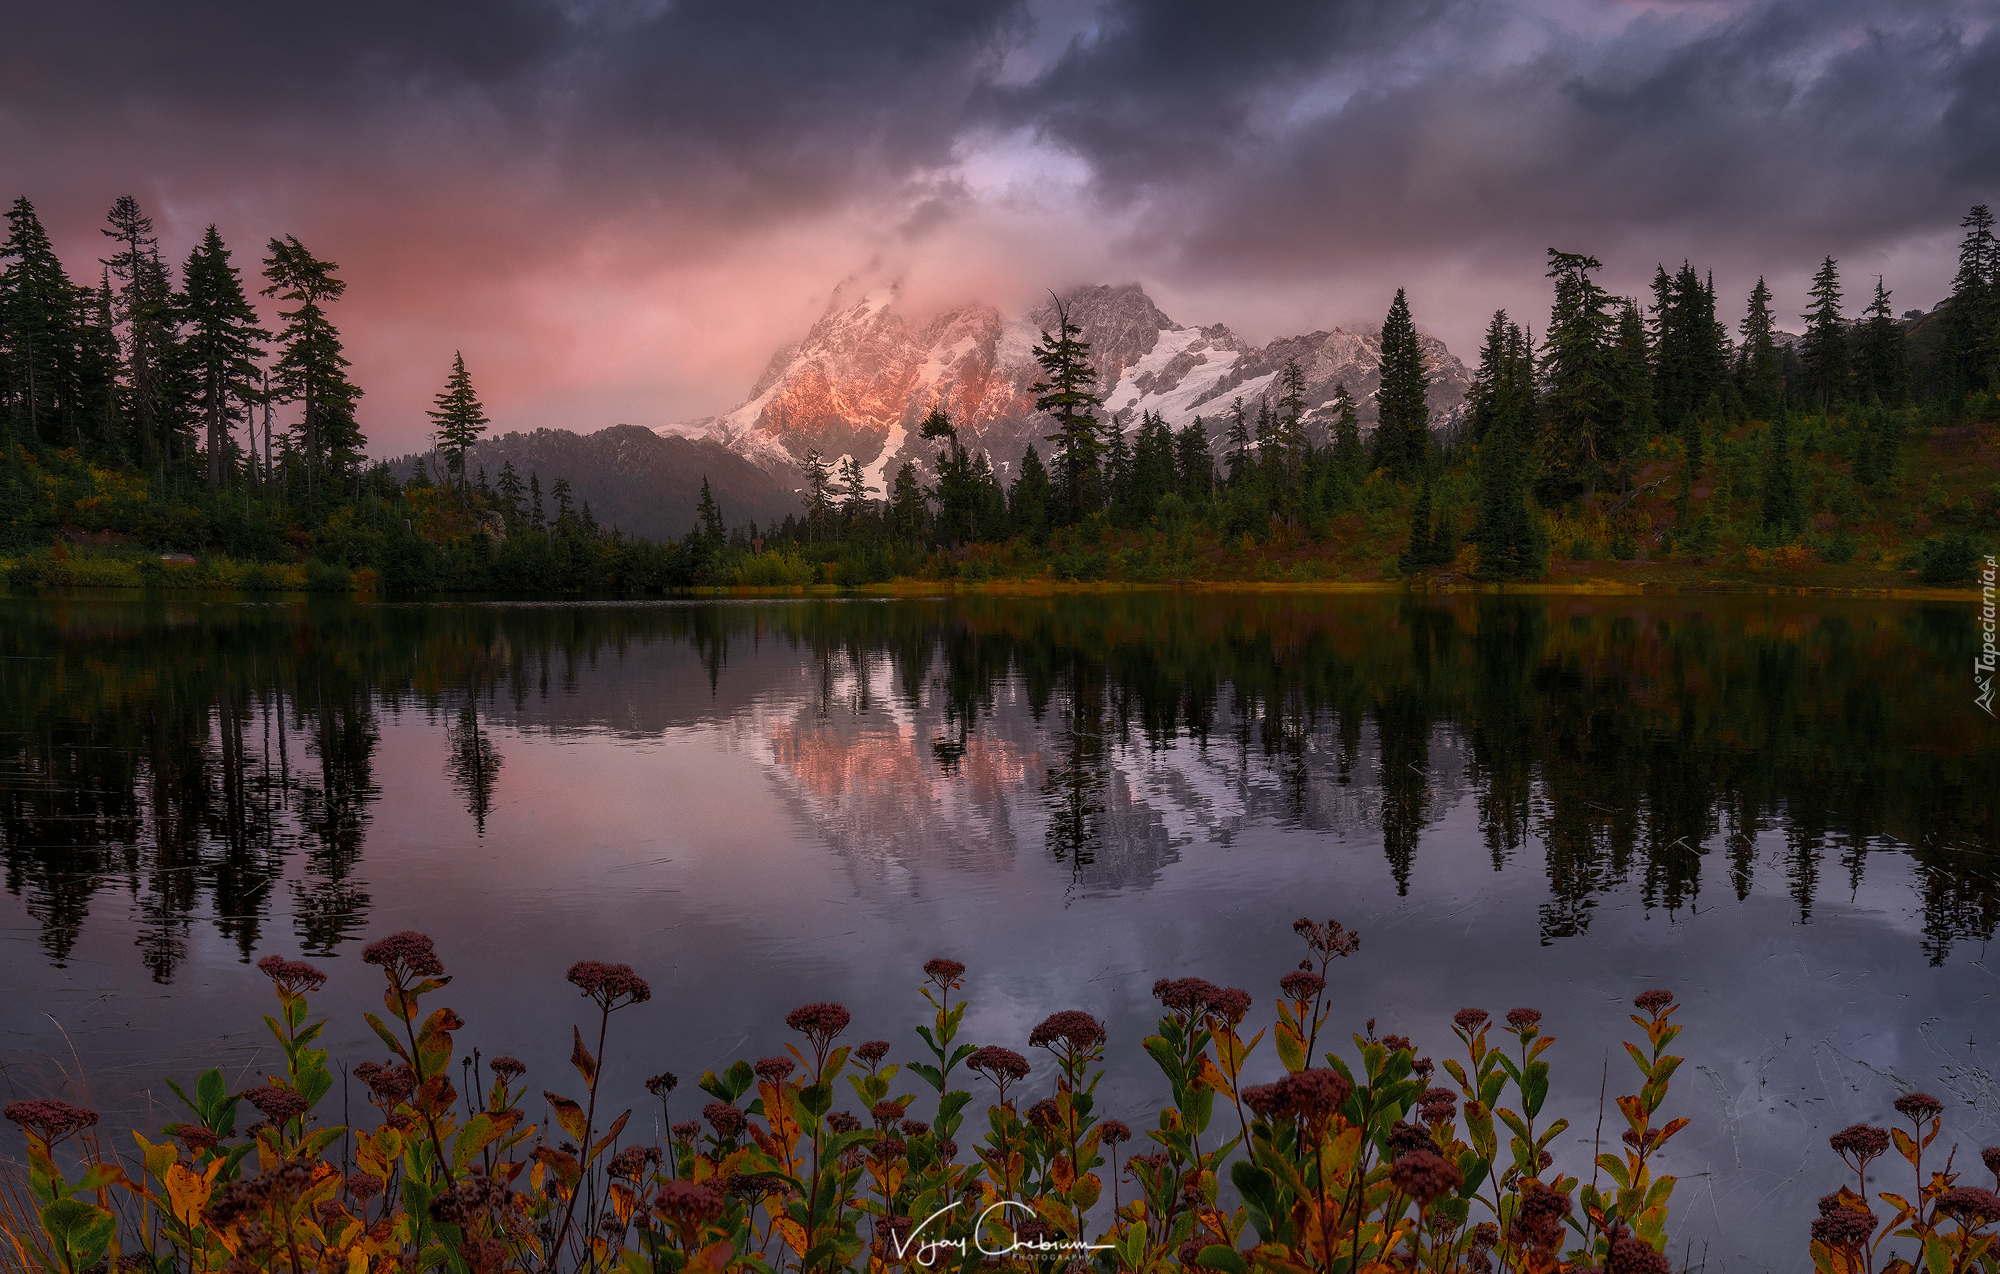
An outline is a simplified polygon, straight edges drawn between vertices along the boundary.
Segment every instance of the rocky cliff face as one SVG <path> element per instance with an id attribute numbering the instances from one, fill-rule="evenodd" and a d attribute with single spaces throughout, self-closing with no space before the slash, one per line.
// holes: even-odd
<path id="1" fill-rule="evenodd" d="M 705 435 L 773 470 L 787 469 L 813 449 L 830 460 L 849 454 L 861 462 L 878 491 L 906 459 L 927 468 L 936 448 L 916 438 L 915 428 L 935 403 L 947 408 L 969 446 L 986 451 L 1003 474 L 1010 473 L 1031 441 L 1046 453 L 1047 422 L 1034 411 L 1032 387 L 1040 374 L 1031 349 L 1056 322 L 1054 299 L 1016 319 L 976 304 L 925 319 L 904 314 L 889 291 L 836 300 L 801 341 L 776 352 L 745 403 L 723 416 L 676 426 L 662 432 Z M 1380 353 L 1377 334 L 1334 329 L 1252 345 L 1223 326 L 1185 327 L 1173 321 L 1135 284 L 1078 288 L 1062 299 L 1091 350 L 1107 415 L 1132 429 L 1143 412 L 1158 412 L 1176 429 L 1198 416 L 1216 437 L 1226 429 L 1229 406 L 1240 397 L 1253 413 L 1261 397 L 1278 398 L 1278 375 L 1294 359 L 1305 375 L 1309 426 L 1323 435 L 1336 385 L 1344 384 L 1355 398 L 1364 430 L 1374 424 Z M 1421 338 L 1431 378 L 1432 427 L 1443 430 L 1457 422 L 1470 375 L 1439 340 Z"/>

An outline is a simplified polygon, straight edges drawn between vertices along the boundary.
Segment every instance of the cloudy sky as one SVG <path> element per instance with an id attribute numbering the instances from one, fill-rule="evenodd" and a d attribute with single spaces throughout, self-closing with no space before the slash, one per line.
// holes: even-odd
<path id="1" fill-rule="evenodd" d="M 1496 306 L 1542 326 L 1546 248 L 1593 252 L 1614 291 L 1640 293 L 1658 261 L 1711 268 L 1733 319 L 1757 274 L 1768 276 L 1790 320 L 1821 257 L 1839 257 L 1853 297 L 1884 273 L 1898 309 L 1930 307 L 1948 291 L 1959 219 L 1973 202 L 2000 202 L 2000 6 L 1993 0 L 1264 0 L 1254 5 L 1028 0 L 399 0 L 320 5 L 74 0 L 9 6 L 0 47 L 0 195 L 32 198 L 74 272 L 95 279 L 103 213 L 118 194 L 137 195 L 177 260 L 212 221 L 246 264 L 273 234 L 291 233 L 343 266 L 351 290 L 339 306 L 374 451 L 412 447 L 455 348 L 463 351 L 499 428 L 664 424 L 733 407 L 777 344 L 801 334 L 842 279 L 900 282 L 915 311 L 976 299 L 1016 308 L 1052 285 L 1138 280 L 1182 323 L 1226 322 L 1253 339 L 1380 319 L 1396 286 L 1407 286 L 1418 321 L 1466 357 Z"/>

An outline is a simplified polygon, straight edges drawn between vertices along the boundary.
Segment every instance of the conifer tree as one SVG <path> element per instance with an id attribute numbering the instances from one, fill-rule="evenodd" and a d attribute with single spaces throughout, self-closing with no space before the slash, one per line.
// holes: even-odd
<path id="1" fill-rule="evenodd" d="M 1090 343 L 1081 340 L 1081 328 L 1071 321 L 1066 304 L 1055 298 L 1056 334 L 1043 330 L 1041 342 L 1031 351 L 1042 370 L 1042 378 L 1034 383 L 1035 410 L 1048 413 L 1056 426 L 1043 440 L 1055 445 L 1060 498 L 1070 521 L 1077 521 L 1095 508 L 1102 442 L 1099 424 L 1094 413 L 1102 398 L 1093 390 L 1097 377 L 1088 360 Z"/>
<path id="2" fill-rule="evenodd" d="M 1606 439 L 1606 459 L 1614 468 L 1621 491 L 1627 487 L 1632 463 L 1655 430 L 1653 387 L 1654 382 L 1646 330 L 1635 304 L 1628 300 L 1620 311 L 1615 368 L 1619 389 L 1617 411 Z"/>
<path id="3" fill-rule="evenodd" d="M 263 271 L 268 284 L 262 293 L 294 305 L 279 312 L 286 325 L 279 337 L 284 346 L 273 370 L 279 401 L 303 405 L 297 437 L 305 458 L 309 493 L 321 466 L 343 471 L 357 459 L 365 442 L 355 419 L 355 403 L 363 393 L 347 379 L 343 344 L 324 307 L 344 294 L 347 284 L 335 275 L 336 264 L 315 258 L 294 236 L 270 240 Z"/>
<path id="4" fill-rule="evenodd" d="M 1295 481 L 1303 472 L 1311 457 L 1311 445 L 1305 425 L 1307 407 L 1305 374 L 1295 359 L 1288 359 L 1280 375 L 1280 384 L 1284 392 L 1278 403 L 1278 433 L 1285 455 L 1285 463 L 1289 478 Z"/>
<path id="5" fill-rule="evenodd" d="M 867 509 L 870 502 L 868 497 L 874 489 L 867 484 L 861 463 L 851 455 L 844 457 L 839 467 L 840 488 L 843 498 L 841 509 L 843 521 L 851 532 Z"/>
<path id="6" fill-rule="evenodd" d="M 1901 407 L 1908 396 L 1909 372 L 1907 338 L 1891 307 L 1891 292 L 1885 288 L 1882 277 L 1878 275 L 1874 296 L 1864 312 L 1867 317 L 1860 330 L 1856 353 L 1856 391 L 1861 398 L 1887 408 Z"/>
<path id="7" fill-rule="evenodd" d="M 1534 432 L 1535 379 L 1534 360 L 1528 335 L 1501 311 L 1490 324 L 1480 369 L 1482 423 L 1473 466 L 1479 485 L 1477 514 L 1470 540 L 1479 547 L 1479 577 L 1496 581 L 1539 579 L 1545 568 L 1547 549 L 1539 518 L 1528 503 L 1528 451 Z"/>
<path id="8" fill-rule="evenodd" d="M 1009 516 L 1014 532 L 1038 540 L 1047 532 L 1051 505 L 1054 498 L 1054 487 L 1035 447 L 1031 443 L 1024 453 L 1016 480 L 1009 494 Z"/>
<path id="9" fill-rule="evenodd" d="M 83 416 L 76 389 L 78 291 L 66 276 L 31 202 L 18 197 L 8 213 L 9 233 L 0 249 L 0 312 L 4 312 L 5 347 L 0 352 L 4 367 L 10 437 L 61 444 L 77 440 Z"/>
<path id="10" fill-rule="evenodd" d="M 167 269 L 159 254 L 152 221 L 131 195 L 116 198 L 101 233 L 118 244 L 113 256 L 102 261 L 117 283 L 115 315 L 123 336 L 125 397 L 139 458 L 144 462 L 164 461 L 171 442 L 163 426 L 172 406 L 162 401 L 169 377 L 165 365 L 173 360 L 173 297 Z"/>
<path id="11" fill-rule="evenodd" d="M 718 505 L 713 496 L 708 478 L 704 473 L 697 508 L 697 521 L 696 534 L 700 537 L 709 553 L 719 552 L 724 546 L 727 537 L 723 518 Z"/>
<path id="12" fill-rule="evenodd" d="M 1201 417 L 1197 416 L 1175 434 L 1174 464 L 1181 498 L 1197 508 L 1207 507 L 1213 501 L 1215 468 L 1206 427 Z"/>
<path id="13" fill-rule="evenodd" d="M 1775 324 L 1771 309 L 1772 295 L 1761 276 L 1750 294 L 1745 318 L 1740 328 L 1743 338 L 1738 365 L 1744 407 L 1753 418 L 1767 421 L 1774 418 L 1781 406 L 1783 390 L 1779 356 L 1774 337 Z M 1690 450 L 1691 461 L 1697 454 L 1696 450 Z"/>
<path id="14" fill-rule="evenodd" d="M 576 517 L 573 496 L 573 489 L 566 476 L 558 476 L 551 489 L 551 494 L 556 506 L 557 513 L 555 528 L 557 532 L 566 536 L 574 534 L 576 527 Z"/>
<path id="15" fill-rule="evenodd" d="M 1804 505 L 1791 447 L 1792 417 L 1788 410 L 1770 424 L 1764 470 L 1761 509 L 1763 525 L 1781 535 L 1789 535 L 1802 529 L 1805 519 Z"/>
<path id="16" fill-rule="evenodd" d="M 1988 204 L 1975 205 L 1961 223 L 1966 233 L 1962 237 L 1947 319 L 1949 355 L 1944 393 L 1955 402 L 1968 391 L 2000 393 L 2000 239 L 1994 234 L 1995 219 Z"/>
<path id="17" fill-rule="evenodd" d="M 461 352 L 455 351 L 453 366 L 444 388 L 435 396 L 434 407 L 425 413 L 432 420 L 436 444 L 445 457 L 448 475 L 463 491 L 466 454 L 478 441 L 490 423 L 476 394 Z"/>
<path id="18" fill-rule="evenodd" d="M 1837 264 L 1834 258 L 1827 256 L 1815 276 L 1809 294 L 1813 303 L 1805 315 L 1806 331 L 1800 343 L 1800 354 L 1808 377 L 1811 397 L 1823 411 L 1830 411 L 1834 405 L 1845 400 L 1850 376 L 1850 363 L 1845 322 L 1841 315 L 1842 297 Z"/>
<path id="19" fill-rule="evenodd" d="M 1251 462 L 1252 434 L 1245 405 L 1239 396 L 1234 400 L 1230 409 L 1230 425 L 1225 436 L 1227 445 L 1228 484 L 1233 491 L 1248 481 L 1254 470 Z"/>
<path id="20" fill-rule="evenodd" d="M 1717 319 L 1713 284 L 1686 261 L 1672 277 L 1659 267 L 1653 285 L 1654 301 L 1650 326 L 1651 389 L 1656 418 L 1677 429 L 1688 416 L 1709 413 L 1711 399 L 1724 396 L 1729 368 L 1728 332 Z"/>
<path id="21" fill-rule="evenodd" d="M 809 543 L 815 540 L 819 531 L 825 527 L 832 510 L 832 477 L 830 467 L 816 449 L 809 449 L 800 466 L 806 482 L 800 492 L 807 523 Z"/>
<path id="22" fill-rule="evenodd" d="M 178 308 L 183 325 L 180 354 L 194 381 L 195 405 L 206 428 L 207 474 L 210 489 L 220 489 L 231 472 L 231 426 L 250 419 L 250 405 L 257 397 L 262 343 L 271 339 L 243 291 L 239 273 L 213 224 L 183 266 L 183 286 Z"/>
<path id="23" fill-rule="evenodd" d="M 1545 501 L 1563 502 L 1594 488 L 1600 471 L 1604 436 L 1623 412 L 1615 363 L 1616 323 L 1607 312 L 1611 298 L 1590 275 L 1602 265 L 1593 257 L 1549 249 L 1549 277 L 1556 279 L 1556 296 L 1544 345 L 1542 376 L 1546 388 L 1540 403 L 1540 483 Z"/>
<path id="24" fill-rule="evenodd" d="M 1332 459 L 1335 469 L 1351 483 L 1358 483 L 1365 475 L 1366 462 L 1359 432 L 1357 408 L 1351 395 L 1344 383 L 1336 384 L 1333 405 L 1336 415 L 1333 431 Z"/>
<path id="25" fill-rule="evenodd" d="M 505 459 L 503 463 L 496 486 L 502 505 L 502 511 L 510 530 L 522 517 L 521 497 L 524 489 L 511 459 Z"/>
<path id="26" fill-rule="evenodd" d="M 542 497 L 542 491 L 537 471 L 531 471 L 529 482 L 530 502 L 530 516 L 531 524 L 536 531 L 546 530 L 546 523 Z"/>
<path id="27" fill-rule="evenodd" d="M 1381 388 L 1377 395 L 1378 423 L 1375 438 L 1375 467 L 1385 469 L 1391 477 L 1404 482 L 1421 473 L 1430 451 L 1429 416 L 1426 395 L 1428 382 L 1423 353 L 1403 289 L 1398 289 L 1384 322 L 1381 337 Z"/>
<path id="28" fill-rule="evenodd" d="M 101 454 L 112 461 L 125 459 L 125 432 L 121 415 L 123 400 L 118 381 L 122 371 L 122 357 L 116 334 L 115 300 L 110 287 L 108 270 L 102 270 L 99 289 L 85 289 L 79 296 L 80 370 L 84 395 L 85 428 L 94 436 Z"/>
<path id="29" fill-rule="evenodd" d="M 898 541 L 906 543 L 921 543 L 925 533 L 925 506 L 922 488 L 914 463 L 906 462 L 898 469 L 891 488 L 889 518 L 891 536 Z"/>

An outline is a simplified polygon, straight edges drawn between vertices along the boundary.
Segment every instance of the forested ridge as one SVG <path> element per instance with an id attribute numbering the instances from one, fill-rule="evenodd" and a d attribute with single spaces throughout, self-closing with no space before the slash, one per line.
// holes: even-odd
<path id="1" fill-rule="evenodd" d="M 1794 339 L 1761 278 L 1741 304 L 1719 300 L 1712 277 L 1690 263 L 1658 269 L 1647 297 L 1615 297 L 1598 283 L 1595 257 L 1550 250 L 1551 310 L 1536 339 L 1526 316 L 1493 315 L 1462 418 L 1433 429 L 1414 315 L 1400 290 L 1383 323 L 1379 425 L 1365 436 L 1344 388 L 1331 412 L 1309 412 L 1295 365 L 1269 395 L 1179 427 L 1147 414 L 1128 429 L 1105 410 L 1088 340 L 1062 307 L 1034 352 L 1043 374 L 1033 389 L 1049 430 L 1007 483 L 939 408 L 921 423 L 935 461 L 901 466 L 878 491 L 853 457 L 804 456 L 798 512 L 775 525 L 728 525 L 706 482 L 679 540 L 640 540 L 601 520 L 566 475 L 467 466 L 489 423 L 463 355 L 441 370 L 431 459 L 403 481 L 367 455 L 338 321 L 340 270 L 291 236 L 271 237 L 256 264 L 241 263 L 212 226 L 177 269 L 163 257 L 149 217 L 129 196 L 109 210 L 98 280 L 72 279 L 26 197 L 13 202 L 0 255 L 0 555 L 11 583 L 633 594 L 713 586 L 865 585 L 898 580 L 1531 582 L 1610 577 L 1681 588 L 1766 582 L 1851 587 L 1966 584 L 2000 533 L 2000 251 L 1987 205 L 1966 214 L 1951 297 L 1932 310 L 1896 310 L 1884 279 L 1857 288 L 1825 257 Z M 262 327 L 252 291 L 275 301 L 278 330 Z"/>

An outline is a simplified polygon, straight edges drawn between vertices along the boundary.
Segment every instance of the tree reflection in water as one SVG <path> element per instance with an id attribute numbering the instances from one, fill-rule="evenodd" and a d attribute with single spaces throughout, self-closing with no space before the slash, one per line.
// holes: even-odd
<path id="1" fill-rule="evenodd" d="M 759 675 L 747 654 L 781 642 L 809 657 L 814 684 L 754 688 L 796 697 L 821 720 L 919 704 L 935 709 L 936 729 L 894 745 L 925 755 L 943 782 L 972 783 L 959 766 L 985 735 L 1017 731 L 1042 761 L 1005 798 L 1042 809 L 1046 849 L 1082 888 L 1143 887 L 1188 846 L 1135 791 L 1181 780 L 1158 766 L 1168 756 L 1227 775 L 1233 808 L 1204 810 L 1198 835 L 1225 845 L 1244 822 L 1379 836 L 1390 875 L 1402 891 L 1438 818 L 1468 799 L 1494 870 L 1520 869 L 1537 852 L 1549 885 L 1539 922 L 1544 942 L 1584 932 L 1602 895 L 1623 888 L 1672 913 L 1697 899 L 1709 868 L 1738 899 L 1749 893 L 1759 833 L 1778 830 L 1796 915 L 1808 924 L 1825 894 L 1859 889 L 1871 850 L 1906 852 L 1916 862 L 1926 951 L 1941 963 L 1956 941 L 1991 938 L 1996 920 L 1995 851 L 2000 842 L 2000 733 L 1972 714 L 1966 678 L 1976 631 L 1965 607 L 1730 599 L 1354 598 L 1166 594 L 938 603 L 526 607 L 281 604 L 18 598 L 0 602 L 0 838 L 7 889 L 23 898 L 50 961 L 68 960 L 95 899 L 123 891 L 140 917 L 139 955 L 156 982 L 174 978 L 199 918 L 248 956 L 263 942 L 280 888 L 302 949 L 325 954 L 363 930 L 371 901 L 359 873 L 380 808 L 375 771 L 386 719 L 417 710 L 444 724 L 445 774 L 476 836 L 486 834 L 505 763 L 486 718 L 575 697 L 635 653 L 662 644 L 688 649 L 718 705 L 731 677 Z"/>

